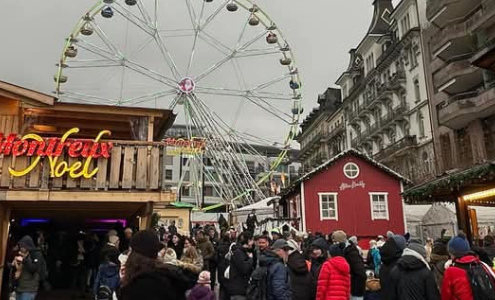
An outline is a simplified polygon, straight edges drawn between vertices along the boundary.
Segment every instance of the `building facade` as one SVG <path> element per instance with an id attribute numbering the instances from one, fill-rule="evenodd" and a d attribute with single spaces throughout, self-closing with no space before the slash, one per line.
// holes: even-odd
<path id="1" fill-rule="evenodd" d="M 366 242 L 390 230 L 398 234 L 403 234 L 405 230 L 405 221 L 403 203 L 401 195 L 406 179 L 392 170 L 356 150 L 352 149 L 343 152 L 298 180 L 289 188 L 285 190 L 279 203 L 282 207 L 283 217 L 300 220 L 292 225 L 305 232 L 320 232 L 327 234 L 337 229 L 343 230 L 350 236 L 354 235 L 362 240 L 363 246 L 367 247 Z"/>
<path id="2" fill-rule="evenodd" d="M 429 87 L 432 121 L 439 174 L 454 169 L 465 169 L 475 164 L 495 159 L 495 77 L 493 71 L 495 32 L 495 2 L 490 0 L 461 0 L 455 1 L 431 0 L 427 2 L 426 13 L 428 24 L 424 29 L 424 51 L 427 64 L 427 76 Z"/>
<path id="3" fill-rule="evenodd" d="M 314 109 L 306 118 L 301 125 L 301 132 L 297 138 L 301 149 L 299 153 L 298 159 L 302 165 L 303 171 L 307 172 L 323 163 L 334 155 L 345 149 L 345 134 L 343 116 L 341 108 L 341 93 L 339 89 L 329 88 L 323 94 L 318 95 L 318 107 Z"/>
<path id="4" fill-rule="evenodd" d="M 424 65 L 421 46 L 420 13 L 415 0 L 403 0 L 395 8 L 390 0 L 375 0 L 373 20 L 368 32 L 357 48 L 350 50 L 350 62 L 347 69 L 336 82 L 341 87 L 346 128 L 347 144 L 352 148 L 357 149 L 390 167 L 417 183 L 430 179 L 434 176 L 434 151 Z"/>

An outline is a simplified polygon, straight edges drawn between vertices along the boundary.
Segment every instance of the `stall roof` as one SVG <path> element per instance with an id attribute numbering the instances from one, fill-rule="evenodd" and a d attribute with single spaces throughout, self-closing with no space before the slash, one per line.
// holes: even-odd
<path id="1" fill-rule="evenodd" d="M 489 185 L 493 185 L 493 181 L 495 177 L 495 161 L 477 165 L 465 170 L 458 170 L 442 176 L 430 182 L 415 186 L 407 190 L 403 193 L 406 203 L 413 204 L 421 204 L 437 202 L 455 202 L 460 193 L 471 192 L 482 189 Z"/>
<path id="2" fill-rule="evenodd" d="M 271 204 L 273 200 L 278 199 L 280 199 L 281 198 L 277 196 L 275 197 L 270 197 L 250 205 L 235 210 L 235 212 L 246 212 L 254 210 L 266 210 L 270 209 L 269 205 Z"/>
<path id="3" fill-rule="evenodd" d="M 22 101 L 27 101 L 33 104 L 49 105 L 53 105 L 55 98 L 52 96 L 22 87 L 18 86 L 14 84 L 3 81 L 0 80 L 0 95 L 12 99 Z"/>
<path id="4" fill-rule="evenodd" d="M 396 178 L 406 184 L 411 184 L 410 180 L 401 175 L 383 164 L 377 161 L 355 149 L 349 149 L 339 154 L 301 177 L 295 181 L 294 181 L 292 185 L 282 191 L 280 195 L 282 197 L 286 196 L 293 192 L 300 184 L 302 182 L 308 180 L 326 169 L 334 164 L 339 160 L 347 156 L 354 156 L 360 158 L 364 160 L 370 164 L 380 169 L 391 176 Z"/>

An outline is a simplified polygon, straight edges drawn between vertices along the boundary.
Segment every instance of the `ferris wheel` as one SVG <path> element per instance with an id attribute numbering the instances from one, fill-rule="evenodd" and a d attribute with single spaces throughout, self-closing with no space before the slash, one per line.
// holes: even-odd
<path id="1" fill-rule="evenodd" d="M 187 127 L 187 138 L 201 137 L 206 139 L 205 153 L 189 158 L 191 166 L 199 170 L 208 181 L 217 182 L 214 187 L 225 203 L 234 206 L 250 204 L 266 197 L 260 186 L 268 181 L 275 170 L 285 161 L 298 128 L 302 112 L 301 81 L 292 48 L 274 21 L 252 0 L 101 0 L 84 14 L 66 40 L 54 79 L 56 84 L 55 93 L 60 101 L 98 104 L 163 108 L 173 109 L 177 114 L 176 122 Z M 246 162 L 249 157 L 267 166 L 262 175 L 254 178 Z M 268 160 L 256 145 L 279 148 L 277 159 Z M 199 178 L 192 178 L 192 187 L 201 195 L 202 182 Z M 211 162 L 207 167 L 205 157 Z"/>

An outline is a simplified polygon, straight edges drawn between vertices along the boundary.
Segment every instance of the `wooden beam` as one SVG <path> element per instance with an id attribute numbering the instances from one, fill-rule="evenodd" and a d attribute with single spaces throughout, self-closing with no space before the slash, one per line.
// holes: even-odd
<path id="1" fill-rule="evenodd" d="M 173 193 L 168 191 L 162 192 L 129 192 L 109 191 L 105 192 L 95 191 L 28 191 L 23 191 L 7 190 L 5 199 L 7 202 L 12 201 L 43 201 L 66 202 L 135 202 L 174 202 Z"/>
<path id="2" fill-rule="evenodd" d="M 148 124 L 147 137 L 147 141 L 149 142 L 153 142 L 154 138 L 154 117 L 152 116 L 150 117 L 148 117 Z"/>
<path id="3" fill-rule="evenodd" d="M 21 101 L 26 100 L 33 100 L 41 103 L 47 105 L 53 105 L 55 98 L 51 96 L 38 92 L 21 87 L 11 84 L 6 82 L 0 81 L 0 89 L 4 93 L 8 94 L 16 99 Z"/>
<path id="4" fill-rule="evenodd" d="M 3 276 L 5 264 L 10 262 L 5 262 L 7 249 L 8 237 L 9 230 L 10 214 L 10 208 L 8 208 L 6 204 L 0 204 L 0 282 L 3 282 Z M 1 293 L 1 286 L 0 284 L 0 295 Z"/>

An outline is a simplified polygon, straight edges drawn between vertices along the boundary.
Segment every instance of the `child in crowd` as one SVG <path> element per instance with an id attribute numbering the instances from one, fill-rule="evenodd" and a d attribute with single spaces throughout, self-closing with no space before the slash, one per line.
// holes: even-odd
<path id="1" fill-rule="evenodd" d="M 197 282 L 197 284 L 191 291 L 187 299 L 190 300 L 214 300 L 216 299 L 215 294 L 211 289 L 211 277 L 210 272 L 206 271 L 202 271 L 199 276 L 199 278 Z"/>

